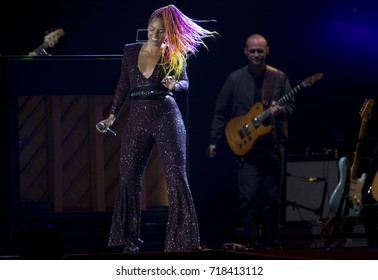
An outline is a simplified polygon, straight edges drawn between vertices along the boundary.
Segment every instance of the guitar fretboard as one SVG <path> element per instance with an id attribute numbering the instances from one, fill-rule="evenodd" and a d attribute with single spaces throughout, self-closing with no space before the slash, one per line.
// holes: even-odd
<path id="1" fill-rule="evenodd" d="M 277 101 L 278 105 L 282 106 L 283 105 L 289 101 L 293 99 L 294 95 L 300 91 L 304 86 L 303 87 L 303 83 L 302 83 L 298 85 L 286 94 Z M 258 116 L 256 118 L 255 122 L 262 123 L 269 115 L 270 117 L 270 112 L 269 108 L 262 113 Z"/>
<path id="2" fill-rule="evenodd" d="M 302 83 L 298 85 L 293 89 L 285 95 L 280 99 L 276 102 L 281 106 L 290 100 L 292 100 L 295 94 L 299 92 L 304 87 Z"/>

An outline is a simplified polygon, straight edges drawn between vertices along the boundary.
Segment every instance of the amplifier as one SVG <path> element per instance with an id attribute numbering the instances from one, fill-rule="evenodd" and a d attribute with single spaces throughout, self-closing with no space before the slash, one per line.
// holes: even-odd
<path id="1" fill-rule="evenodd" d="M 286 199 L 283 199 L 283 206 L 285 209 L 285 219 L 287 222 L 294 221 L 319 221 L 326 217 L 329 211 L 329 199 L 336 187 L 339 179 L 338 160 L 317 160 L 315 161 L 288 161 L 286 168 L 286 183 L 283 195 Z"/>

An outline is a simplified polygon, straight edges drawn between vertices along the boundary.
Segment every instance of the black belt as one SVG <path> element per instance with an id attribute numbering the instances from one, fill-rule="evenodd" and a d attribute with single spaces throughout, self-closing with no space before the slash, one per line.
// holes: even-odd
<path id="1" fill-rule="evenodd" d="M 166 95 L 159 95 L 143 96 L 132 96 L 132 99 L 135 100 L 161 100 L 167 98 L 167 96 L 172 96 L 168 94 L 164 94 Z"/>
<path id="2" fill-rule="evenodd" d="M 172 92 L 171 92 L 167 89 L 164 87 L 150 86 L 140 86 L 142 87 L 137 87 L 132 90 L 131 91 L 130 96 L 135 100 L 150 100 L 163 99 L 167 97 L 168 96 L 173 96 Z"/>

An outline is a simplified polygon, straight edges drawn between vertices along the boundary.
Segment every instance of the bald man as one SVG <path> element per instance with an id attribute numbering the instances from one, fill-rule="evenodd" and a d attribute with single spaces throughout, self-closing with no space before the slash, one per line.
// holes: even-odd
<path id="1" fill-rule="evenodd" d="M 281 106 L 276 102 L 292 89 L 285 73 L 267 64 L 266 61 L 269 54 L 269 47 L 266 38 L 259 34 L 253 34 L 247 37 L 243 52 L 247 60 L 247 65 L 231 72 L 224 83 L 216 99 L 209 137 L 209 144 L 206 150 L 206 154 L 209 159 L 215 158 L 219 144 L 225 135 L 225 126 L 236 117 L 255 117 L 260 111 L 266 109 L 269 113 L 269 117 L 265 119 L 263 124 L 256 124 L 256 128 L 246 127 L 234 137 L 243 138 L 239 146 L 249 142 L 254 144 L 239 151 L 235 151 L 238 147 L 232 149 L 235 166 L 237 170 L 238 196 L 246 237 L 246 248 L 250 250 L 273 249 L 273 250 L 282 249 L 277 240 L 279 219 L 279 204 L 283 177 L 284 155 L 285 143 L 287 139 L 287 126 L 288 118 L 293 112 L 295 108 L 295 102 L 293 98 Z M 260 134 L 260 130 L 265 126 L 272 126 L 272 130 Z M 261 136 L 255 138 L 254 133 Z"/>

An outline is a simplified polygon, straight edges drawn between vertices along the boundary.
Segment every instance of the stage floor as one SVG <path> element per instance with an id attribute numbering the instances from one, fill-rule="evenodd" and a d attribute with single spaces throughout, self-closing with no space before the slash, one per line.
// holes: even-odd
<path id="1" fill-rule="evenodd" d="M 354 220 L 343 232 L 339 232 L 332 242 L 326 242 L 322 236 L 322 223 L 318 221 L 299 221 L 283 223 L 279 229 L 279 242 L 283 249 L 279 251 L 248 251 L 242 249 L 244 242 L 244 230 L 240 227 L 235 227 L 224 243 L 213 246 L 206 242 L 211 240 L 201 237 L 202 250 L 197 252 L 163 253 L 167 212 L 163 209 L 151 211 L 144 211 L 142 218 L 143 222 L 141 233 L 144 243 L 137 254 L 122 254 L 122 248 L 108 247 L 107 243 L 111 217 L 111 212 L 65 213 L 55 213 L 51 215 L 46 215 L 41 213 L 31 212 L 23 217 L 21 224 L 9 242 L 12 245 L 8 251 L 1 252 L 0 258 L 5 259 L 136 259 L 194 258 L 203 259 L 300 259 L 378 259 L 378 248 L 368 248 L 363 225 Z"/>

